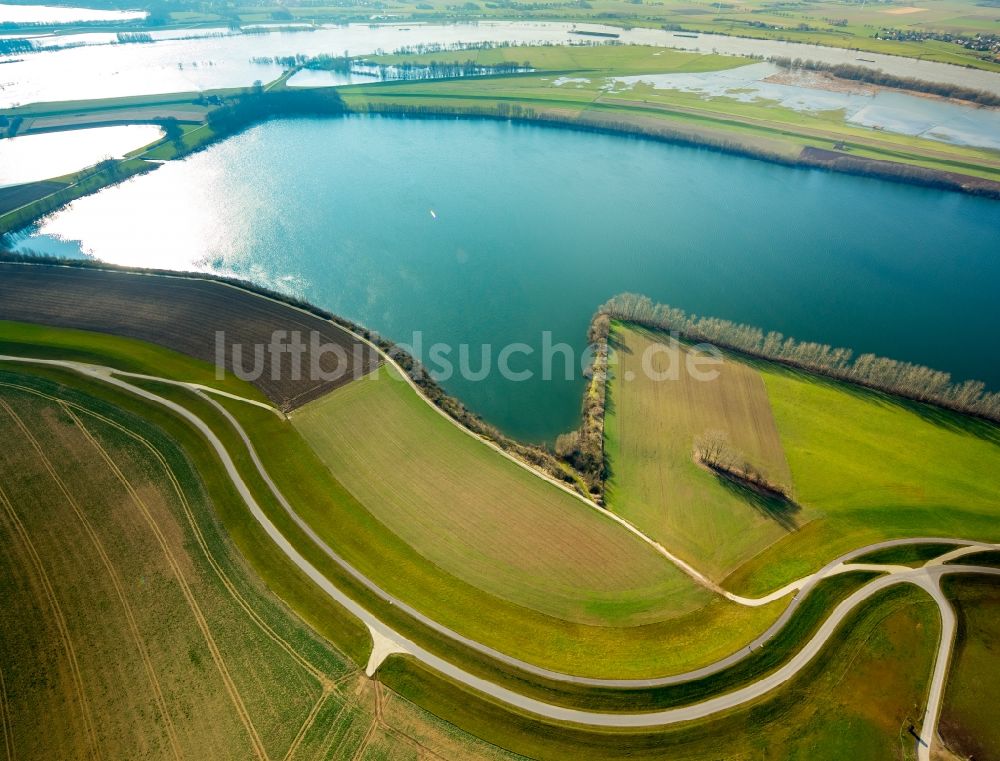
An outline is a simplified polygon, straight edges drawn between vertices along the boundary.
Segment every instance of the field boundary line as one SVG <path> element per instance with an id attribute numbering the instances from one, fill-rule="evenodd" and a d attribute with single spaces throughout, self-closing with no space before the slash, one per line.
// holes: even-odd
<path id="1" fill-rule="evenodd" d="M 0 484 L 0 503 L 12 521 L 28 552 L 50 604 L 69 664 L 72 676 L 80 702 L 85 727 L 91 742 L 91 755 L 99 759 L 102 757 L 83 680 L 71 634 L 64 614 L 42 560 L 31 540 L 30 535 Z M 6 406 L 5 402 L 0 398 L 0 405 Z"/>
<path id="2" fill-rule="evenodd" d="M 181 757 L 177 736 L 162 689 L 131 606 L 126 595 L 124 585 L 118 572 L 110 558 L 99 535 L 72 494 L 35 437 L 12 410 L 7 409 L 17 424 L 28 438 L 44 466 L 56 482 L 65 499 L 82 524 L 98 555 L 119 600 L 129 633 L 138 652 L 154 695 L 154 699 L 164 719 L 166 733 L 173 755 L 179 761 Z M 75 422 L 75 417 L 70 410 L 63 408 Z M 0 405 L 7 407 L 7 403 L 0 400 Z"/>
<path id="3" fill-rule="evenodd" d="M 235 709 L 249 736 L 255 752 L 262 759 L 269 759 L 266 750 L 237 689 L 215 640 L 210 627 L 166 539 L 145 503 L 105 449 L 83 424 L 75 414 L 68 412 L 74 421 L 105 461 L 109 468 L 129 494 L 132 500 L 139 508 L 165 556 L 199 627 Z"/>
<path id="4" fill-rule="evenodd" d="M 350 761 L 360 761 L 368 747 L 373 736 L 377 728 L 382 724 L 381 717 L 381 700 L 380 683 L 377 679 L 373 679 L 372 682 L 374 702 L 374 708 L 371 722 L 366 732 Z"/>

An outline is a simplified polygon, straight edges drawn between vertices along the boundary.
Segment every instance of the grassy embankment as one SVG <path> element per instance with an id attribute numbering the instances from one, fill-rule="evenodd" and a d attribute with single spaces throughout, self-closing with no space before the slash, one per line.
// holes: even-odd
<path id="1" fill-rule="evenodd" d="M 998 541 L 1000 433 L 995 425 L 764 362 L 726 355 L 726 363 L 744 363 L 743 376 L 755 391 L 751 397 L 729 396 L 727 402 L 701 392 L 699 381 L 654 383 L 639 373 L 635 382 L 620 382 L 621 374 L 636 367 L 651 334 L 620 326 L 614 332 L 623 346 L 616 378 L 610 383 L 611 402 L 606 427 L 610 463 L 609 506 L 661 537 L 668 547 L 697 565 L 700 548 L 719 544 L 740 557 L 726 557 L 715 569 L 720 574 L 731 570 L 726 587 L 751 594 L 763 593 L 806 574 L 849 550 L 886 539 L 913 536 L 949 536 L 987 541 Z M 792 514 L 794 526 L 783 525 L 782 516 L 769 515 L 751 495 L 737 495 L 692 462 L 693 441 L 707 427 L 727 430 L 734 445 L 767 469 L 766 443 L 772 441 L 775 427 L 791 474 L 794 498 L 802 510 Z M 690 513 L 676 507 L 690 503 L 689 489 L 705 503 Z M 699 411 L 671 415 L 680 406 Z M 744 562 L 732 571 L 732 560 Z"/>
<path id="2" fill-rule="evenodd" d="M 445 715 L 486 740 L 535 758 L 660 759 L 668 747 L 671 759 L 685 760 L 727 758 L 742 759 L 773 758 L 820 761 L 848 758 L 875 761 L 913 759 L 913 742 L 906 729 L 921 716 L 938 631 L 937 610 L 923 593 L 909 586 L 886 591 L 864 606 L 839 629 L 829 647 L 784 688 L 747 708 L 737 709 L 710 720 L 693 722 L 661 731 L 590 731 L 547 724 L 495 705 L 471 702 L 469 693 L 404 658 L 388 662 L 380 673 L 382 681 L 440 715 Z"/>
<path id="3" fill-rule="evenodd" d="M 934 608 L 915 591 L 893 593 L 865 608 L 830 651 L 824 653 L 802 685 L 760 703 L 756 708 L 717 721 L 703 722 L 662 733 L 631 734 L 584 732 L 546 726 L 469 699 L 457 688 L 403 661 L 390 661 L 383 680 L 409 697 L 427 703 L 433 711 L 464 726 L 466 719 L 491 742 L 548 757 L 565 757 L 566 749 L 585 750 L 590 757 L 612 757 L 637 744 L 640 756 L 664 742 L 677 742 L 682 752 L 679 757 L 707 758 L 722 748 L 749 741 L 755 747 L 789 748 L 795 758 L 796 749 L 813 748 L 813 758 L 826 757 L 827 744 L 838 738 L 828 757 L 833 758 L 855 742 L 882 758 L 905 757 L 899 754 L 901 726 L 919 709 L 935 632 Z M 40 386 L 63 399 L 97 410 L 156 442 L 170 454 L 189 499 L 193 471 L 204 479 L 205 499 L 209 500 L 225 528 L 255 570 L 266 569 L 271 562 L 282 563 L 265 538 L 257 545 L 253 522 L 243 515 L 237 501 L 226 495 L 226 480 L 214 463 L 203 461 L 205 447 L 171 416 L 96 383 L 68 373 L 33 369 L 29 374 L 19 373 L 18 382 Z M 364 699 L 373 697 L 361 681 L 362 696 L 335 718 L 333 708 L 322 707 L 302 740 L 301 753 L 347 738 L 339 748 L 363 741 L 365 727 L 371 753 L 391 743 L 399 751 L 400 730 L 422 744 L 435 739 L 437 752 L 457 753 L 463 757 L 500 757 L 499 750 L 481 745 L 402 700 L 373 687 L 376 699 L 383 701 L 374 721 Z M 117 505 L 133 498 L 114 489 L 117 473 L 95 475 L 94 463 L 79 456 L 79 431 L 64 417 L 28 410 L 23 418 L 56 424 L 58 436 L 46 434 L 43 448 L 67 471 L 64 477 L 69 484 L 87 484 L 98 490 L 95 499 L 105 499 Z M 160 607 L 143 605 L 143 609 L 160 610 L 167 601 L 163 585 L 156 582 L 155 568 L 134 569 L 149 553 L 135 551 L 153 540 L 130 531 L 126 542 L 114 533 L 130 529 L 141 520 L 136 510 L 125 519 L 114 511 L 96 512 L 91 519 L 99 524 L 106 546 L 114 548 L 113 560 L 131 580 L 137 572 L 150 589 L 136 592 L 129 587 L 126 594 L 152 595 Z M 112 427 L 110 435 L 98 422 L 88 426 L 146 504 L 154 504 L 156 468 L 141 461 L 141 449 L 117 438 L 120 431 Z M 129 690 L 116 690 L 118 720 L 129 729 L 117 735 L 119 743 L 156 736 L 156 724 L 139 718 L 131 701 L 151 701 L 148 691 L 139 691 L 143 683 L 137 678 Z M 74 617 L 74 626 L 90 626 L 80 653 L 106 655 L 109 638 L 118 644 L 107 609 L 90 600 L 81 606 L 97 613 Z M 364 633 L 353 635 L 337 628 L 351 623 L 338 621 L 339 610 L 309 607 L 314 625 L 338 641 L 363 641 Z M 258 648 L 233 656 L 229 662 L 255 669 L 279 668 L 274 658 L 261 665 Z M 251 680 L 243 701 L 252 717 L 261 701 L 282 700 L 279 693 L 251 694 L 261 684 Z M 295 574 L 284 568 L 281 595 L 296 608 L 316 602 L 283 593 L 296 588 Z M 206 615 L 223 617 L 227 627 L 235 626 L 224 605 L 205 602 Z M 31 662 L 21 658 L 13 670 L 5 670 L 9 696 L 10 682 L 26 673 Z M 212 737 L 229 742 L 228 729 L 240 726 L 235 722 L 215 725 Z M 193 543 L 184 543 L 176 532 L 163 531 L 177 551 Z M 81 551 L 65 552 L 56 567 L 78 562 Z M 101 583 L 75 594 L 110 594 Z M 21 623 L 10 642 L 24 642 L 27 636 Z M 102 705 L 88 683 L 84 690 L 94 706 Z M 72 547 L 79 547 L 88 538 L 85 534 L 78 539 L 63 537 Z M 300 629 L 296 631 L 317 649 L 322 645 Z M 269 742 L 277 744 L 283 733 L 263 734 Z M 206 660 L 190 656 L 194 668 L 205 668 Z M 295 740 L 298 722 L 283 730 Z M 199 679 L 200 690 L 208 691 L 212 684 L 209 680 Z M 69 727 L 74 742 L 81 742 L 77 727 Z M 246 675 L 229 668 L 237 684 Z M 6 456 L 22 456 L 25 448 L 19 446 Z M 98 574 L 75 568 L 67 573 L 86 573 L 89 579 Z M 169 677 L 183 679 L 188 675 L 175 669 Z M 88 479 L 75 476 L 73 469 L 87 471 Z M 332 704 L 341 695 L 337 691 L 325 699 Z M 271 572 L 264 576 L 270 586 L 277 577 Z M 181 628 L 174 615 L 171 635 Z M 176 362 L 173 368 L 187 372 L 184 362 Z M 118 663 L 124 661 L 120 648 L 114 649 Z M 62 734 L 54 731 L 48 730 L 55 743 Z M 836 684 L 846 671 L 847 686 Z M 282 711 L 292 711 L 291 703 L 282 702 Z M 855 728 L 853 733 L 842 733 L 847 724 Z M 882 678 L 872 678 L 872 669 L 878 669 Z M 808 730 L 791 732 L 793 727 L 808 726 Z M 853 679 L 868 689 L 854 689 Z M 173 439 L 185 454 L 171 448 Z M 87 674 L 90 661 L 81 657 Z M 206 511 L 206 524 L 211 525 L 211 513 Z M 212 536 L 225 545 L 221 533 Z M 186 473 L 179 469 L 185 464 L 192 469 Z M 14 585 L 16 573 L 7 577 Z M 102 700 L 108 693 L 96 693 Z"/>
<path id="4" fill-rule="evenodd" d="M 858 159 L 874 159 L 995 181 L 1000 179 L 1000 156 L 994 152 L 865 128 L 845 123 L 842 111 L 799 112 L 767 102 L 743 103 L 731 98 L 655 89 L 649 84 L 615 84 L 611 78 L 630 75 L 717 70 L 752 63 L 745 59 L 641 47 L 598 48 L 514 48 L 372 58 L 386 63 L 472 60 L 483 65 L 506 61 L 530 62 L 539 72 L 529 75 L 441 81 L 394 82 L 344 87 L 340 90 L 347 105 L 355 109 L 508 114 L 511 108 L 531 109 L 532 118 L 592 128 L 631 131 L 678 141 L 698 143 L 795 164 L 805 148 L 835 150 Z"/>
<path id="5" fill-rule="evenodd" d="M 904 565 L 915 568 L 923 565 L 928 561 L 938 557 L 956 549 L 954 545 L 934 543 L 926 544 L 904 545 L 877 550 L 857 558 L 855 562 L 866 563 Z"/>
<path id="6" fill-rule="evenodd" d="M 0 626 L 4 741 L 17 758 L 124 757 L 302 758 L 364 754 L 372 737 L 391 731 L 400 741 L 400 753 L 417 756 L 422 744 L 444 753 L 496 759 L 500 753 L 363 679 L 351 660 L 315 634 L 265 588 L 246 565 L 249 549 L 263 551 L 260 562 L 267 562 L 269 546 L 253 544 L 252 531 L 231 531 L 230 512 L 239 499 L 182 438 L 174 440 L 168 418 L 78 376 L 5 365 L 0 372 L 0 429 L 9 445 L 0 455 L 0 532 L 3 536 L 3 592 L 10 614 Z M 341 642 L 350 642 L 330 619 L 320 630 Z"/>
<path id="7" fill-rule="evenodd" d="M 1000 550 L 988 550 L 982 552 L 974 553 L 958 557 L 948 562 L 948 564 L 984 566 L 991 567 L 1000 567 Z"/>

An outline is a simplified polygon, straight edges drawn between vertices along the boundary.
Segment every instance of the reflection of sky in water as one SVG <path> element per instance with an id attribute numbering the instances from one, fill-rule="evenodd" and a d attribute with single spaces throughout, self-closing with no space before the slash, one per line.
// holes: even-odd
<path id="1" fill-rule="evenodd" d="M 120 157 L 124 154 L 158 139 L 163 134 L 157 125 L 128 125 L 34 134 L 0 140 L 0 187 L 56 177 L 90 166 L 107 157 Z"/>
<path id="2" fill-rule="evenodd" d="M 1000 110 L 960 105 L 950 102 L 884 90 L 873 95 L 858 93 L 845 93 L 763 81 L 767 77 L 782 70 L 770 63 L 758 63 L 724 71 L 676 74 L 640 75 L 614 78 L 609 86 L 615 89 L 631 88 L 640 83 L 652 85 L 655 89 L 672 90 L 701 94 L 707 97 L 725 97 L 747 103 L 766 100 L 797 111 L 817 112 L 842 109 L 848 122 L 862 126 L 882 129 L 896 133 L 923 137 L 957 144 L 1000 149 Z"/>
<path id="3" fill-rule="evenodd" d="M 291 87 L 317 87 L 365 83 L 379 80 L 379 78 L 372 75 L 358 74 L 319 70 L 301 70 L 288 79 L 287 84 Z"/>
<path id="4" fill-rule="evenodd" d="M 146 17 L 146 11 L 134 11 L 102 10 L 86 8 L 61 7 L 38 5 L 22 5 L 0 4 L 0 22 L 33 23 L 59 23 L 79 21 L 121 21 Z"/>

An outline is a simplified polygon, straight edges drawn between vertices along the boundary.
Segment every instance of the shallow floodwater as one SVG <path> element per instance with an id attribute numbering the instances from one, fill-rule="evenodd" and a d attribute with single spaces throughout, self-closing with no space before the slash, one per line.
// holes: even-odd
<path id="1" fill-rule="evenodd" d="M 17 5 L 0 3 L 0 23 L 6 22 L 27 23 L 45 23 L 49 24 L 85 21 L 122 21 L 143 18 L 147 15 L 145 11 L 125 11 L 38 5 Z"/>
<path id="2" fill-rule="evenodd" d="M 151 125 L 128 125 L 34 134 L 0 140 L 0 187 L 52 178 L 73 172 L 95 164 L 105 158 L 116 158 L 156 140 L 162 135 L 161 128 Z"/>
<path id="3" fill-rule="evenodd" d="M 301 70 L 290 77 L 287 81 L 288 87 L 322 87 L 365 83 L 379 81 L 378 77 L 371 75 L 320 70 Z"/>
<path id="4" fill-rule="evenodd" d="M 468 368 L 480 369 L 482 345 L 488 344 L 494 369 L 502 347 L 522 341 L 535 352 L 510 358 L 511 370 L 534 369 L 533 380 L 505 380 L 494 371 L 479 381 L 453 377 L 443 383 L 478 412 L 519 437 L 546 439 L 576 424 L 583 380 L 541 380 L 539 369 L 545 331 L 580 352 L 594 308 L 615 293 L 634 290 L 690 311 L 748 322 L 796 336 L 920 362 L 1000 387 L 1000 360 L 997 356 L 1000 202 L 813 170 L 794 169 L 702 150 L 627 138 L 487 121 L 437 121 L 355 118 L 269 122 L 201 153 L 74 203 L 20 243 L 21 247 L 145 266 L 230 272 L 293 292 L 406 343 L 421 330 L 424 359 L 433 343 L 470 344 Z"/>
<path id="5" fill-rule="evenodd" d="M 853 93 L 766 81 L 783 70 L 771 63 L 757 63 L 720 71 L 691 73 L 623 76 L 610 79 L 607 87 L 617 92 L 631 89 L 640 84 L 650 85 L 657 90 L 673 90 L 701 94 L 707 97 L 725 97 L 744 102 L 769 101 L 796 111 L 811 112 L 842 110 L 846 121 L 862 126 L 958 144 L 1000 150 L 1000 109 L 980 107 L 883 89 L 860 88 Z M 574 80 L 568 79 L 563 83 L 556 79 L 554 84 L 572 84 Z"/>
<path id="6" fill-rule="evenodd" d="M 658 29 L 624 29 L 597 25 L 550 22 L 484 22 L 448 25 L 401 24 L 325 26 L 311 31 L 273 30 L 266 34 L 230 34 L 224 29 L 155 31 L 153 44 L 105 44 L 94 44 L 94 35 L 69 35 L 57 37 L 59 45 L 71 46 L 84 41 L 82 46 L 0 59 L 0 108 L 42 101 L 74 100 L 243 86 L 276 78 L 281 72 L 280 65 L 251 63 L 251 58 L 344 53 L 363 55 L 414 45 L 501 42 L 520 44 L 549 43 L 593 43 L 595 38 L 573 34 L 574 30 L 600 31 L 619 35 L 617 42 L 652 45 L 737 55 L 801 57 L 829 63 L 848 63 L 880 69 L 899 76 L 913 76 L 1000 93 L 1000 74 L 950 65 L 886 55 L 864 53 L 865 61 L 858 61 L 856 51 L 769 40 L 742 39 L 717 35 L 700 35 L 694 39 Z M 54 38 L 45 38 L 44 44 L 52 44 Z"/>

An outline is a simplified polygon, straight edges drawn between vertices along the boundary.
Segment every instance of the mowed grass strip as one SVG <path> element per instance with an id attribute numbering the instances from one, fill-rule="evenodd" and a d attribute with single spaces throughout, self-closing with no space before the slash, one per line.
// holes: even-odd
<path id="1" fill-rule="evenodd" d="M 1000 541 L 1000 426 L 768 363 L 759 364 L 794 480 L 797 500 L 823 516 L 779 542 L 738 570 L 726 585 L 751 592 L 763 592 L 816 569 L 840 554 L 881 540 L 905 537 L 953 537 L 984 541 Z"/>
<path id="2" fill-rule="evenodd" d="M 676 616 L 697 609 L 709 600 L 709 593 L 634 536 L 588 506 L 513 463 L 461 431 L 434 410 L 388 368 L 350 384 L 299 410 L 291 420 L 332 473 L 366 509 L 432 563 L 486 592 L 546 614 L 577 622 L 603 624 L 634 624 L 661 618 L 666 610 Z"/>
<path id="3" fill-rule="evenodd" d="M 610 472 L 606 493 L 609 507 L 704 572 L 718 579 L 808 519 L 808 514 L 786 505 L 778 506 L 751 491 L 739 488 L 697 463 L 693 455 L 696 441 L 708 432 L 719 431 L 727 436 L 730 445 L 776 482 L 790 488 L 792 479 L 763 381 L 755 369 L 727 358 L 720 364 L 705 364 L 706 355 L 659 333 L 617 323 L 612 333 L 612 367 L 605 429 L 607 458 Z M 692 361 L 697 361 L 698 376 L 687 369 Z"/>

